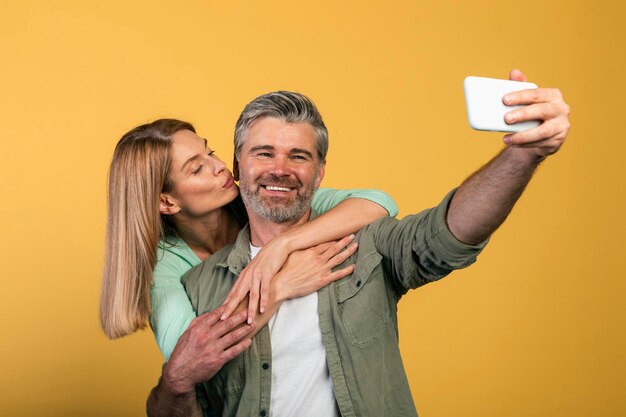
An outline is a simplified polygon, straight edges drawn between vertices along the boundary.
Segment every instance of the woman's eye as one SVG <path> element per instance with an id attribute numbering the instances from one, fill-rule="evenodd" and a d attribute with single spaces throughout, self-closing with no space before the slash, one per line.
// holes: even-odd
<path id="1" fill-rule="evenodd" d="M 193 172 L 192 171 L 193 175 L 195 175 L 199 174 L 202 169 L 204 165 L 205 164 L 200 164 Z"/>
<path id="2" fill-rule="evenodd" d="M 207 153 L 208 156 L 210 157 L 214 156 L 215 152 L 214 150 L 209 150 Z"/>

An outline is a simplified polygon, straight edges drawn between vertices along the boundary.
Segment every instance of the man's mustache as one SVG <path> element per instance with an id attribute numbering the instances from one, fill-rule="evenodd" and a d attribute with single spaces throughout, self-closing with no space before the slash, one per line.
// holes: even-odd
<path id="1" fill-rule="evenodd" d="M 284 177 L 280 177 L 272 174 L 268 174 L 256 180 L 256 184 L 263 186 L 271 185 L 278 186 L 293 188 L 302 188 L 302 183 L 296 179 Z"/>

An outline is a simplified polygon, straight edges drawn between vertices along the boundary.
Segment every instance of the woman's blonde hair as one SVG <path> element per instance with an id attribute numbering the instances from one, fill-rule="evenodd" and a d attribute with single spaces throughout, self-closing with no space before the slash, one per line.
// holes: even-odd
<path id="1" fill-rule="evenodd" d="M 160 119 L 150 123 L 139 126 L 126 133 L 117 144 L 110 167 L 108 181 L 108 212 L 104 266 L 100 302 L 100 321 L 105 334 L 110 338 L 122 337 L 145 327 L 151 314 L 150 297 L 153 270 L 156 263 L 159 240 L 177 232 L 169 217 L 159 214 L 160 193 L 172 191 L 173 185 L 169 179 L 171 136 L 181 130 L 196 131 L 191 124 L 176 119 Z"/>

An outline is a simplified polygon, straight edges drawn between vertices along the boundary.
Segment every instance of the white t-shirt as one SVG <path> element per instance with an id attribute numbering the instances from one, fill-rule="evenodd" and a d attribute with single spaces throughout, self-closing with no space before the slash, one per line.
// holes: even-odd
<path id="1" fill-rule="evenodd" d="M 307 296 L 284 301 L 279 310 L 268 322 L 271 338 L 272 366 L 272 380 L 270 410 L 270 417 L 340 417 L 336 403 L 322 339 L 317 308 L 317 292 Z M 261 249 L 250 245 L 251 259 Z"/>

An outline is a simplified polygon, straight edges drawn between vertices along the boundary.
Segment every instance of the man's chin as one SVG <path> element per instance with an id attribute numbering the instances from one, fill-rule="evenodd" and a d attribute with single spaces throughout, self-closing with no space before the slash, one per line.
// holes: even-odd
<path id="1" fill-rule="evenodd" d="M 254 210 L 257 214 L 266 219 L 276 223 L 291 223 L 300 220 L 307 210 L 297 203 L 285 204 L 277 204 L 276 202 L 272 202 L 272 204 L 267 204 L 267 202 L 261 202 Z"/>
<path id="2" fill-rule="evenodd" d="M 275 208 L 278 209 L 284 209 L 292 206 L 296 203 L 296 199 L 290 196 L 273 196 L 269 197 L 265 197 L 260 199 L 261 204 L 269 209 Z"/>

